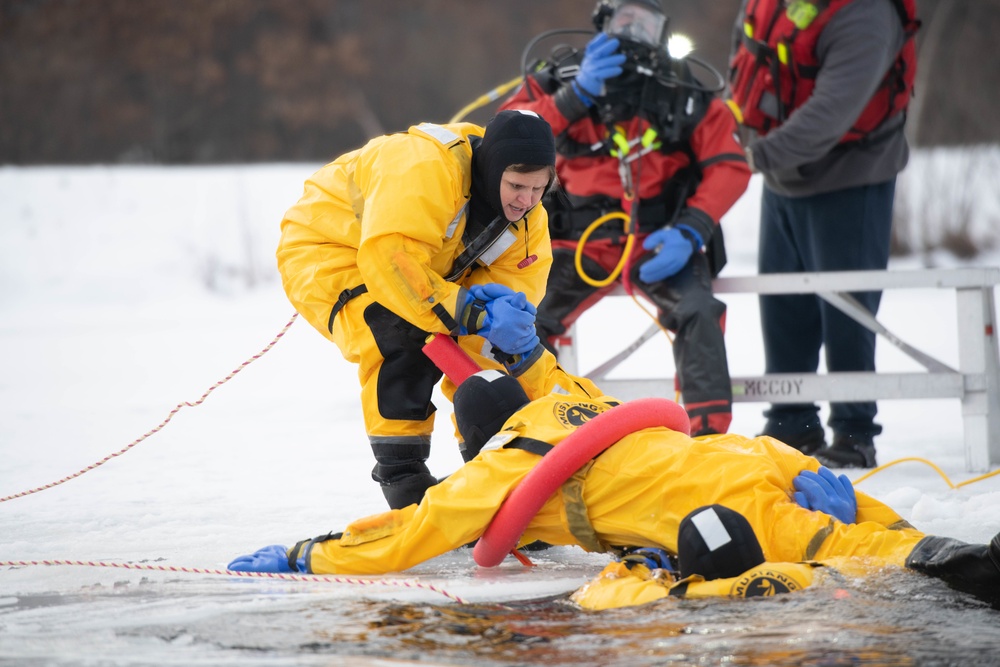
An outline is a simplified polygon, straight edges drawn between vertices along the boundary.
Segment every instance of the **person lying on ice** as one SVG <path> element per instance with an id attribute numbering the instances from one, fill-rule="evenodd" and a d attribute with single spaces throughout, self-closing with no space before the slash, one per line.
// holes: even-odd
<path id="1" fill-rule="evenodd" d="M 666 428 L 649 428 L 623 437 L 582 468 L 546 501 L 520 538 L 523 545 L 539 539 L 552 545 L 577 545 L 589 551 L 626 552 L 622 547 L 664 550 L 669 557 L 677 556 L 685 519 L 701 528 L 690 514 L 705 507 L 724 507 L 721 526 L 734 525 L 725 508 L 745 519 L 745 525 L 726 536 L 708 526 L 703 543 L 710 545 L 732 540 L 739 549 L 737 561 L 750 569 L 764 561 L 771 565 L 829 561 L 839 564 L 862 558 L 869 567 L 902 566 L 940 578 L 954 588 L 972 593 L 994 604 L 1000 603 L 1000 534 L 988 545 L 970 545 L 951 538 L 926 535 L 908 524 L 888 506 L 851 487 L 849 480 L 821 469 L 817 460 L 767 436 L 749 438 L 730 433 L 694 438 Z M 561 442 L 588 420 L 620 403 L 609 396 L 594 398 L 552 393 L 530 401 L 517 380 L 496 370 L 485 370 L 461 382 L 454 396 L 455 420 L 468 454 L 479 453 L 453 474 L 428 489 L 420 503 L 357 520 L 341 531 L 302 541 L 290 548 L 276 544 L 230 562 L 229 570 L 326 574 L 377 574 L 402 571 L 480 538 L 505 499 L 540 460 L 540 454 Z M 637 586 L 632 599 L 627 592 L 600 597 L 592 606 L 616 606 L 649 598 L 651 586 Z M 714 555 L 697 553 L 688 562 L 711 562 Z M 733 576 L 743 570 L 729 568 L 713 574 Z M 784 568 L 784 572 L 805 572 L 809 567 Z M 680 576 L 688 577 L 681 552 Z"/>

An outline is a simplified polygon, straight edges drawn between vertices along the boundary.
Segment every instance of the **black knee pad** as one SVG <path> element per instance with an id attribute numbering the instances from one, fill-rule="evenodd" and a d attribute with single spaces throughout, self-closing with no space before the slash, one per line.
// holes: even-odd
<path id="1" fill-rule="evenodd" d="M 416 421 L 426 421 L 435 410 L 431 397 L 435 386 L 442 376 L 442 372 L 422 351 L 428 333 L 414 326 L 377 303 L 373 303 L 364 312 L 365 319 L 370 328 L 383 360 L 377 379 L 377 404 L 380 415 L 386 419 Z"/>

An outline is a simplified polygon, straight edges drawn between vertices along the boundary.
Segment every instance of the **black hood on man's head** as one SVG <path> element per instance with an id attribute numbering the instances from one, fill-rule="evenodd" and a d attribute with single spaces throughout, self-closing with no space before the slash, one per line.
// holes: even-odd
<path id="1" fill-rule="evenodd" d="M 554 166 L 556 157 L 554 139 L 550 125 L 534 112 L 518 110 L 505 110 L 500 112 L 486 125 L 484 137 L 478 146 L 474 146 L 472 161 L 472 205 L 474 210 L 483 210 L 486 203 L 489 210 L 487 223 L 498 215 L 503 216 L 503 208 L 500 196 L 500 184 L 504 171 L 513 164 L 545 166 Z"/>
<path id="2" fill-rule="evenodd" d="M 469 377 L 460 384 L 454 394 L 453 400 L 456 425 L 463 441 L 460 447 L 463 458 L 467 463 L 478 454 L 487 441 L 495 435 L 515 412 L 529 402 L 529 398 L 517 380 L 506 374 L 496 370 L 483 370 Z"/>

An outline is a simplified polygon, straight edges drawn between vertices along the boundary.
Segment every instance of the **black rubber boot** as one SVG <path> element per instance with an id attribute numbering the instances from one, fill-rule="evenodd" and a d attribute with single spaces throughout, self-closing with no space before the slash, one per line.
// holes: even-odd
<path id="1" fill-rule="evenodd" d="M 391 509 L 400 509 L 409 505 L 419 503 L 427 489 L 438 482 L 423 461 L 412 461 L 403 463 L 385 465 L 380 463 L 375 466 L 372 472 L 373 479 L 380 483 L 384 497 Z"/>
<path id="2" fill-rule="evenodd" d="M 824 430 L 818 416 L 818 410 L 813 406 L 806 405 L 804 409 L 791 409 L 786 407 L 772 408 L 764 412 L 767 421 L 760 435 L 770 436 L 808 455 L 812 455 L 826 446 Z"/>
<path id="3" fill-rule="evenodd" d="M 373 443 L 372 447 L 377 463 L 372 472 L 372 478 L 381 485 L 383 494 L 391 509 L 400 509 L 409 505 L 419 503 L 427 488 L 438 483 L 438 479 L 431 475 L 426 463 L 430 450 L 429 444 L 407 445 L 384 443 Z"/>
<path id="4" fill-rule="evenodd" d="M 824 465 L 831 468 L 873 468 L 877 466 L 875 447 L 872 436 L 856 436 L 836 434 L 831 445 L 814 453 L 815 457 Z"/>
<path id="5" fill-rule="evenodd" d="M 952 538 L 928 536 L 918 543 L 906 560 L 907 567 L 940 579 L 954 589 L 971 594 L 1000 610 L 1000 533 L 987 545 L 966 543 Z"/>

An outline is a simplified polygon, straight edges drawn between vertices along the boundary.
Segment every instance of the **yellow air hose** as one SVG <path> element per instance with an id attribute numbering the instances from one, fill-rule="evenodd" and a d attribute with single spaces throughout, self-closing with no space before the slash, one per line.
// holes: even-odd
<path id="1" fill-rule="evenodd" d="M 456 123 L 461 121 L 467 115 L 473 111 L 494 101 L 495 101 L 518 85 L 525 79 L 520 75 L 498 86 L 477 98 L 473 101 L 458 111 L 449 121 L 449 123 Z"/>
<path id="2" fill-rule="evenodd" d="M 575 266 L 580 278 L 593 287 L 604 287 L 615 281 L 620 274 L 630 255 L 635 239 L 634 231 L 629 230 L 622 255 L 617 265 L 608 277 L 603 280 L 598 280 L 587 275 L 582 265 L 582 259 L 583 249 L 588 238 L 595 229 L 606 222 L 613 219 L 620 219 L 624 221 L 626 229 L 630 229 L 630 217 L 622 211 L 614 211 L 598 218 L 590 224 L 581 236 L 575 250 Z"/>
<path id="3" fill-rule="evenodd" d="M 956 484 L 952 482 L 942 469 L 932 462 L 924 458 L 918 457 L 904 457 L 879 466 L 865 473 L 853 481 L 853 485 L 857 485 L 875 474 L 895 465 L 906 462 L 916 462 L 925 464 L 935 470 L 944 480 L 951 489 L 957 489 L 995 476 L 1000 474 L 1000 469 L 990 472 Z"/>

